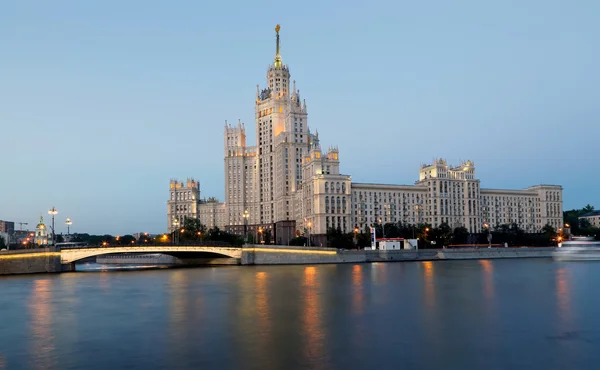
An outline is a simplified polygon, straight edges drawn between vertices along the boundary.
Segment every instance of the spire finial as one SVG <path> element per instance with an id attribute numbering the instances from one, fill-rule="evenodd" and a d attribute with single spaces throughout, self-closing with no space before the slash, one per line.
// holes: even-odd
<path id="1" fill-rule="evenodd" d="M 275 61 L 274 63 L 275 67 L 281 67 L 282 62 L 281 64 L 280 47 L 280 41 L 279 32 L 281 27 L 278 23 L 275 28 L 276 34 L 276 52 Z"/>

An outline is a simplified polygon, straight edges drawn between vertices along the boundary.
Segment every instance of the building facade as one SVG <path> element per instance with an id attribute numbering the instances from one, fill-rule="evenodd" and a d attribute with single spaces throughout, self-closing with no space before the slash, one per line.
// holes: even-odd
<path id="1" fill-rule="evenodd" d="M 600 210 L 595 210 L 593 211 L 583 215 L 578 218 L 579 222 L 581 222 L 581 220 L 585 220 L 589 222 L 590 226 L 598 228 L 600 228 Z"/>
<path id="2" fill-rule="evenodd" d="M 275 58 L 266 73 L 266 84 L 262 89 L 257 84 L 255 100 L 256 145 L 247 145 L 245 124 L 238 122 L 236 126 L 225 122 L 224 143 L 225 202 L 200 202 L 199 184 L 194 182 L 179 186 L 177 181 L 171 180 L 171 199 L 168 203 L 169 231 L 173 230 L 172 223 L 176 218 L 180 225 L 184 217 L 199 218 L 207 227 L 213 225 L 239 234 L 243 230 L 269 230 L 275 243 L 284 244 L 298 234 L 324 235 L 332 227 L 347 233 L 358 227 L 361 231 L 366 226 L 385 223 L 428 224 L 436 227 L 445 222 L 452 227 L 464 226 L 472 233 L 480 232 L 486 227 L 515 223 L 528 232 L 538 232 L 548 223 L 557 229 L 562 226 L 562 187 L 557 185 L 539 185 L 520 190 L 481 189 L 473 161 L 466 161 L 457 166 L 451 166 L 443 159 L 434 160 L 431 164 L 421 165 L 418 180 L 412 185 L 352 183 L 351 176 L 340 173 L 340 153 L 336 146 L 322 152 L 318 132 L 312 133 L 308 125 L 307 105 L 291 76 L 288 66 L 283 64 L 280 49 L 280 25 L 276 25 Z"/>
<path id="3" fill-rule="evenodd" d="M 547 223 L 558 230 L 562 225 L 562 187 L 557 185 L 539 185 L 520 190 L 485 189 L 480 187 L 480 180 L 475 177 L 475 167 L 473 161 L 466 161 L 457 166 L 449 166 L 444 159 L 439 159 L 430 164 L 421 165 L 418 181 L 413 185 L 352 184 L 353 216 L 353 223 L 360 228 L 379 223 L 429 224 L 436 227 L 445 222 L 452 228 L 463 226 L 472 233 L 482 232 L 485 227 L 493 228 L 500 225 L 515 223 L 526 232 L 539 232 Z"/>
<path id="4" fill-rule="evenodd" d="M 174 179 L 170 179 L 169 194 L 169 199 L 167 202 L 167 229 L 169 233 L 183 226 L 186 218 L 195 219 L 199 219 L 202 224 L 209 228 L 219 227 L 223 228 L 227 225 L 226 208 L 225 204 L 212 197 L 206 198 L 201 198 L 200 185 L 199 181 L 189 177 L 185 182 Z"/>
<path id="5" fill-rule="evenodd" d="M 0 220 L 0 232 L 10 234 L 8 235 L 12 235 L 14 233 L 15 229 L 15 223 L 11 221 L 4 221 Z"/>
<path id="6" fill-rule="evenodd" d="M 42 245 L 48 245 L 49 241 L 48 229 L 47 228 L 43 221 L 43 217 L 40 216 L 40 220 L 38 224 L 36 226 L 34 239 L 34 243 L 39 246 Z"/>

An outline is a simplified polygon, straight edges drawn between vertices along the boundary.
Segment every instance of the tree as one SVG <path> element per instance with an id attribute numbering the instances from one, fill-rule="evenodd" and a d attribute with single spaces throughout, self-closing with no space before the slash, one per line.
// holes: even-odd
<path id="1" fill-rule="evenodd" d="M 201 240 L 206 237 L 207 231 L 206 226 L 201 223 L 199 219 L 191 218 L 185 218 L 182 227 L 183 232 L 180 233 L 181 240 Z"/>
<path id="2" fill-rule="evenodd" d="M 459 226 L 461 227 L 458 227 L 453 230 L 452 241 L 453 244 L 466 244 L 468 240 L 469 234 L 469 232 L 467 228 L 463 226 Z"/>
<path id="3" fill-rule="evenodd" d="M 384 229 L 385 233 L 384 234 L 386 238 L 396 238 L 401 237 L 401 230 L 398 224 L 394 223 L 387 223 L 384 225 Z"/>
<path id="4" fill-rule="evenodd" d="M 334 248 L 340 249 L 347 248 L 349 249 L 353 247 L 353 233 L 343 233 L 339 225 L 336 229 L 332 227 L 327 230 L 327 242 L 329 247 Z"/>
<path id="5" fill-rule="evenodd" d="M 439 248 L 443 246 L 448 245 L 452 237 L 452 231 L 450 227 L 447 223 L 443 222 L 436 228 L 426 227 L 423 234 L 425 241 L 429 243 L 433 248 Z"/>
<path id="6" fill-rule="evenodd" d="M 585 219 L 580 220 L 579 217 L 594 211 L 594 207 L 588 204 L 584 207 L 580 209 L 574 209 L 563 212 L 563 216 L 564 222 L 570 226 L 570 231 L 571 235 L 580 235 L 585 233 L 586 228 Z"/>
<path id="7" fill-rule="evenodd" d="M 134 244 L 131 242 L 135 242 L 135 238 L 131 235 L 126 235 L 118 237 L 118 239 L 117 243 L 121 245 L 129 245 Z"/>
<path id="8" fill-rule="evenodd" d="M 550 241 L 557 237 L 556 236 L 557 234 L 555 229 L 551 225 L 547 224 L 542 228 L 543 235 L 544 234 L 549 241 Z"/>
<path id="9" fill-rule="evenodd" d="M 0 250 L 3 249 L 7 248 L 7 245 L 5 240 L 4 237 L 0 236 Z"/>

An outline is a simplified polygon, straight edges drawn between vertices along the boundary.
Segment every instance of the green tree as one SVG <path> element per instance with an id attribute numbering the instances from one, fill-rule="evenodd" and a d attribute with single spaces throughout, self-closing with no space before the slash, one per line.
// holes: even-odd
<path id="1" fill-rule="evenodd" d="M 205 239 L 207 235 L 207 230 L 206 226 L 201 223 L 199 219 L 190 218 L 186 218 L 184 221 L 181 229 L 185 231 L 180 234 L 181 240 L 192 241 L 197 241 Z"/>
<path id="2" fill-rule="evenodd" d="M 5 240 L 4 237 L 0 236 L 0 250 L 3 249 L 7 248 L 7 245 Z"/>
<path id="3" fill-rule="evenodd" d="M 423 234 L 425 240 L 428 244 L 428 246 L 435 248 L 440 248 L 444 246 L 448 245 L 452 237 L 452 231 L 448 224 L 444 222 L 440 224 L 437 228 L 426 227 Z"/>
<path id="4" fill-rule="evenodd" d="M 578 218 L 593 211 L 594 211 L 594 207 L 588 204 L 584 207 L 580 209 L 574 209 L 563 212 L 563 216 L 564 222 L 570 226 L 571 235 L 581 235 L 585 233 L 583 230 L 586 230 L 586 225 L 581 223 L 585 220 L 581 220 Z"/>
<path id="5" fill-rule="evenodd" d="M 467 228 L 463 226 L 459 226 L 461 227 L 458 227 L 453 230 L 452 241 L 453 244 L 465 244 L 468 242 L 469 232 Z"/>
<path id="6" fill-rule="evenodd" d="M 340 227 L 334 228 L 332 227 L 327 230 L 327 242 L 328 246 L 332 248 L 345 249 L 350 249 L 354 247 L 353 238 L 353 233 L 343 233 Z"/>
<path id="7" fill-rule="evenodd" d="M 118 241 L 117 243 L 121 245 L 129 245 L 134 244 L 134 243 L 136 239 L 131 235 L 127 234 L 127 235 L 120 236 Z"/>

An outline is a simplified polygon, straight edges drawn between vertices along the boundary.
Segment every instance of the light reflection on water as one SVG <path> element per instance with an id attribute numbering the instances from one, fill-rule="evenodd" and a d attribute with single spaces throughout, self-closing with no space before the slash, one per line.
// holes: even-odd
<path id="1" fill-rule="evenodd" d="M 317 268 L 313 266 L 304 267 L 304 300 L 303 317 L 304 357 L 310 360 L 311 368 L 316 369 L 323 369 L 325 360 L 323 350 L 324 343 L 325 339 L 321 322 L 321 315 L 320 298 L 318 290 L 317 272 Z"/>
<path id="2" fill-rule="evenodd" d="M 319 369 L 410 368 L 477 369 L 527 368 L 531 369 L 596 368 L 600 355 L 595 349 L 600 343 L 599 301 L 596 297 L 593 284 L 581 285 L 600 278 L 600 269 L 578 264 L 557 264 L 544 260 L 495 261 L 491 260 L 313 266 L 279 266 L 207 268 L 25 276 L 4 278 L 0 306 L 4 319 L 0 328 L 0 368 L 77 369 L 219 368 L 270 369 L 314 368 Z M 581 323 L 585 324 L 586 332 L 581 335 Z"/>
<path id="3" fill-rule="evenodd" d="M 571 304 L 571 294 L 570 290 L 572 289 L 570 282 L 570 271 L 564 266 L 556 270 L 556 284 L 557 312 L 561 324 L 566 328 L 571 327 L 573 319 Z"/>
<path id="4" fill-rule="evenodd" d="M 52 288 L 53 280 L 47 279 L 40 279 L 34 281 L 29 305 L 30 315 L 31 342 L 29 346 L 30 350 L 29 357 L 31 361 L 31 367 L 38 369 L 47 369 L 56 365 L 56 358 L 53 353 L 54 347 L 55 336 L 52 330 L 52 322 L 54 315 L 52 301 Z"/>

